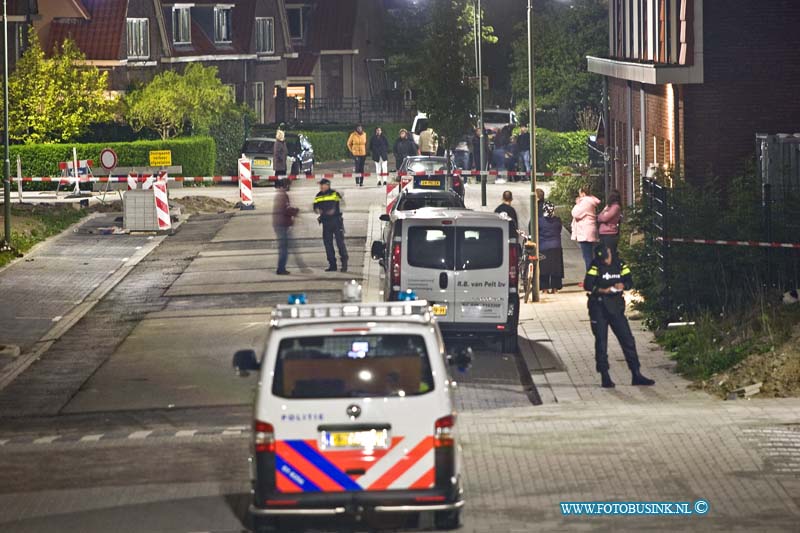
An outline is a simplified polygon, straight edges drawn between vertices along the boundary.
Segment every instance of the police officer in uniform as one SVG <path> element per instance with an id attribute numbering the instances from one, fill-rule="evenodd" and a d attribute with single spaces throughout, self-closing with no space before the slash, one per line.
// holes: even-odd
<path id="1" fill-rule="evenodd" d="M 605 245 L 595 247 L 594 258 L 584 278 L 584 288 L 588 293 L 588 306 L 592 331 L 595 337 L 595 347 L 596 369 L 601 375 L 601 387 L 611 388 L 616 387 L 610 376 L 607 350 L 608 338 L 608 327 L 610 326 L 621 346 L 628 366 L 632 374 L 632 385 L 649 386 L 656 382 L 640 374 L 640 364 L 635 345 L 635 341 L 625 314 L 624 291 L 632 289 L 632 280 L 630 268 L 613 254 Z"/>
<path id="2" fill-rule="evenodd" d="M 326 272 L 337 272 L 336 259 L 333 242 L 335 238 L 341 261 L 341 272 L 347 271 L 348 263 L 348 256 L 344 240 L 344 228 L 340 206 L 343 199 L 342 195 L 330 187 L 330 180 L 324 178 L 319 182 L 320 190 L 315 197 L 313 208 L 318 215 L 318 220 L 323 228 L 323 238 L 327 259 L 329 266 Z"/>

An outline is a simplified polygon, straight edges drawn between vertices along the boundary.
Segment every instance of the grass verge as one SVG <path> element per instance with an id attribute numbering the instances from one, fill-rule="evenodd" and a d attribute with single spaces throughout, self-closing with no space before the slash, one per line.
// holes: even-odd
<path id="1" fill-rule="evenodd" d="M 4 266 L 20 254 L 27 252 L 36 244 L 61 232 L 87 215 L 89 211 L 83 208 L 77 209 L 68 204 L 54 205 L 32 205 L 24 204 L 11 206 L 11 222 L 12 226 L 11 243 L 16 252 L 0 252 L 0 267 Z M 4 222 L 4 218 L 0 215 L 0 227 Z"/>

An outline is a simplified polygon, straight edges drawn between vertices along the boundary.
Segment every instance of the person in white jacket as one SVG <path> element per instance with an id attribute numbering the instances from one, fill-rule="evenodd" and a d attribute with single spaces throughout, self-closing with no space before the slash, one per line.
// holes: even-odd
<path id="1" fill-rule="evenodd" d="M 601 204 L 600 200 L 591 194 L 588 186 L 582 186 L 579 191 L 579 195 L 576 199 L 576 203 L 571 212 L 573 218 L 571 226 L 571 239 L 579 243 L 587 271 L 593 261 L 593 251 L 594 247 L 599 240 L 598 236 L 596 208 Z"/>

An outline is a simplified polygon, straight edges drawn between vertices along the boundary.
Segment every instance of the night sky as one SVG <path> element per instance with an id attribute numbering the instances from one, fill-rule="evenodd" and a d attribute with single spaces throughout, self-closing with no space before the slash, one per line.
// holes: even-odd
<path id="1" fill-rule="evenodd" d="M 481 0 L 485 15 L 485 24 L 493 26 L 499 39 L 497 45 L 484 45 L 483 52 L 483 60 L 484 74 L 489 76 L 492 93 L 498 101 L 492 102 L 504 107 L 509 104 L 510 92 L 510 75 L 508 71 L 510 64 L 511 45 L 514 35 L 514 28 L 519 22 L 524 22 L 527 12 L 527 0 Z"/>

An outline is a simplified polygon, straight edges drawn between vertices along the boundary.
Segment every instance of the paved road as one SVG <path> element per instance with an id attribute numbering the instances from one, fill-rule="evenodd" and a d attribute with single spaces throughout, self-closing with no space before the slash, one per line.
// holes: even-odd
<path id="1" fill-rule="evenodd" d="M 349 202 L 346 219 L 354 273 L 347 276 L 322 274 L 325 264 L 313 216 L 301 217 L 295 243 L 310 272 L 291 262 L 292 284 L 286 287 L 269 275 L 276 258 L 269 211 L 272 189 L 256 189 L 257 211 L 194 217 L 149 255 L 20 377 L 0 392 L 0 531 L 156 531 L 161 532 L 242 531 L 246 503 L 249 400 L 255 378 L 235 378 L 229 370 L 233 350 L 262 343 L 269 308 L 302 286 L 315 301 L 334 300 L 343 278 L 374 280 L 376 273 L 361 259 L 370 231 L 370 206 L 379 203 L 382 193 L 374 186 L 356 191 L 351 185 L 343 187 Z M 663 352 L 648 343 L 649 335 L 634 323 L 643 363 L 660 382 L 648 391 L 626 385 L 618 348 L 611 350 L 612 372 L 620 386 L 614 391 L 600 390 L 591 367 L 591 339 L 585 319 L 585 301 L 579 291 L 566 291 L 523 309 L 523 328 L 527 336 L 522 353 L 546 403 L 534 408 L 522 387 L 514 354 L 499 354 L 488 346 L 479 351 L 472 371 L 458 377 L 467 500 L 464 531 L 653 530 L 797 531 L 800 515 L 800 403 L 796 400 L 720 402 L 687 388 Z M 707 498 L 712 509 L 706 517 L 561 517 L 559 501 L 693 500 Z M 525 184 L 490 185 L 490 209 L 506 187 L 520 199 L 520 217 L 526 220 Z M 293 201 L 300 205 L 315 194 L 312 182 L 292 188 Z M 320 524 L 312 529 L 326 531 L 367 531 L 370 525 Z M 235 198 L 234 187 L 187 190 Z M 479 197 L 479 188 L 471 185 L 467 194 L 472 206 Z M 567 247 L 567 261 L 577 261 L 576 250 Z M 432 530 L 429 520 L 421 522 L 422 530 Z"/>

